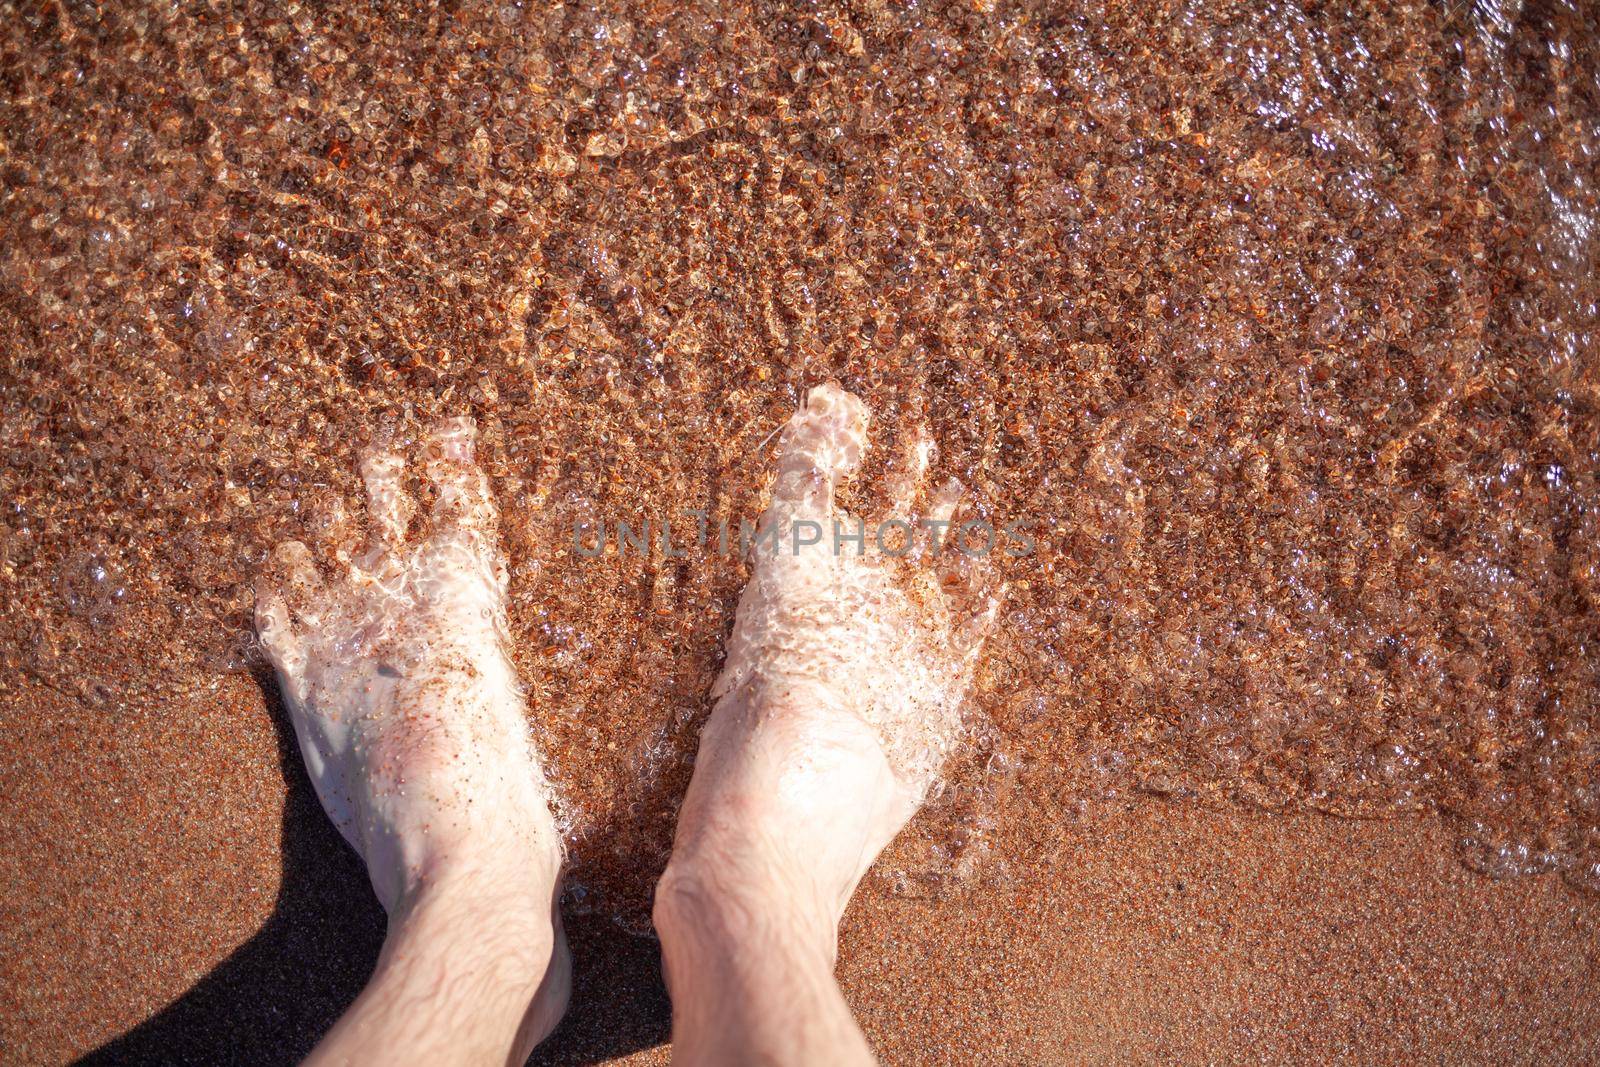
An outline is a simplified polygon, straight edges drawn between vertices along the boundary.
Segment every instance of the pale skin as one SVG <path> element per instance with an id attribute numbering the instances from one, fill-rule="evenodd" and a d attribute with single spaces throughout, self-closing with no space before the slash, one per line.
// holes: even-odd
<path id="1" fill-rule="evenodd" d="M 488 482 L 474 465 L 471 421 L 449 420 L 435 427 L 422 448 L 422 473 L 438 490 L 436 506 L 414 523 L 401 455 L 371 450 L 362 459 L 372 533 L 366 544 L 334 548 L 327 578 L 302 544 L 281 545 L 258 591 L 257 627 L 279 679 L 319 799 L 364 862 L 390 922 L 386 942 L 369 986 L 312 1053 L 310 1063 L 520 1064 L 559 1021 L 570 991 L 570 964 L 556 908 L 563 851 L 506 645 L 505 572 Z M 873 1056 L 834 978 L 838 925 L 845 906 L 873 860 L 913 815 L 959 730 L 959 709 L 999 599 L 982 574 L 918 536 L 900 560 L 823 543 L 797 548 L 791 532 L 812 522 L 831 528 L 835 484 L 858 466 L 868 441 L 865 407 L 838 386 L 815 388 L 785 429 L 771 503 L 762 523 L 776 535 L 758 547 L 679 822 L 673 857 L 657 889 L 654 916 L 673 1004 L 673 1058 L 687 1064 L 872 1063 Z M 930 446 L 911 433 L 893 479 L 884 514 L 949 521 L 958 501 L 953 482 L 922 501 Z"/>

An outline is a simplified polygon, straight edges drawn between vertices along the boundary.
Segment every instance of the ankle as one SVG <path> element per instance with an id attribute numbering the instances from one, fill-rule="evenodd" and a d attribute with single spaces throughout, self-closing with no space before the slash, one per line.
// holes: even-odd
<path id="1" fill-rule="evenodd" d="M 446 946 L 473 946 L 474 953 L 502 960 L 523 959 L 538 969 L 548 961 L 555 939 L 558 875 L 524 868 L 449 864 L 431 870 L 408 886 L 390 915 L 390 937 L 411 941 L 423 936 L 433 943 Z"/>
<path id="2" fill-rule="evenodd" d="M 673 1052 L 675 1062 L 693 1065 L 727 1063 L 810 1064 L 872 1064 L 872 1056 L 846 1004 L 833 973 L 836 953 L 836 928 L 831 912 L 776 885 L 729 880 L 694 864 L 674 861 L 657 887 L 654 915 L 661 942 L 666 982 L 673 1002 Z"/>
<path id="3" fill-rule="evenodd" d="M 830 972 L 837 956 L 838 909 L 797 870 L 785 870 L 786 865 L 766 860 L 751 862 L 747 856 L 744 863 L 716 864 L 693 859 L 673 859 L 656 887 L 653 918 L 666 955 L 729 956 L 776 951 L 799 961 L 814 961 Z"/>
<path id="4" fill-rule="evenodd" d="M 372 978 L 361 996 L 309 1058 L 307 1063 L 392 1062 L 466 1063 L 523 1062 L 539 1040 L 553 1029 L 565 1008 L 570 982 L 570 967 L 554 910 L 554 884 L 530 892 L 520 878 L 510 881 L 452 867 L 415 883 L 391 910 L 388 933 Z"/>
<path id="5" fill-rule="evenodd" d="M 559 880 L 564 854 L 553 821 L 531 817 L 507 817 L 488 827 L 450 825 L 382 831 L 368 835 L 363 851 L 372 885 L 392 920 L 415 909 L 419 900 L 458 896 L 492 899 L 516 914 L 542 907 L 549 912 Z"/>

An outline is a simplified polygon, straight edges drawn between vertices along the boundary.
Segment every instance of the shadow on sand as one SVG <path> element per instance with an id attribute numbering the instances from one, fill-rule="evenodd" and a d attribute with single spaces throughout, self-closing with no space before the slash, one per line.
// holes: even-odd
<path id="1" fill-rule="evenodd" d="M 282 831 L 282 882 L 274 912 L 259 931 L 181 997 L 135 1028 L 82 1058 L 80 1065 L 169 1064 L 289 1065 L 301 1061 L 359 992 L 376 961 L 383 940 L 385 916 L 370 891 L 363 866 L 323 814 L 305 772 L 273 680 L 257 676 L 278 732 L 279 752 L 288 784 Z M 670 1014 L 655 940 L 632 937 L 601 916 L 564 918 L 575 964 L 572 1006 L 559 1029 L 537 1050 L 531 1062 L 539 1064 L 591 1064 L 660 1044 L 668 1039 Z"/>

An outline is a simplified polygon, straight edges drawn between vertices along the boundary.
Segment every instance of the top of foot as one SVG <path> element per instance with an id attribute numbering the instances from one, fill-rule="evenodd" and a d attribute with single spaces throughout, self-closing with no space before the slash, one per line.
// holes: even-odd
<path id="1" fill-rule="evenodd" d="M 853 536 L 861 521 L 835 507 L 836 484 L 858 467 L 867 447 L 867 412 L 859 400 L 834 383 L 813 389 L 783 432 L 777 476 L 714 696 L 718 701 L 703 731 L 693 779 L 681 810 L 673 862 L 657 899 L 658 917 L 712 897 L 715 911 L 742 895 L 755 913 L 811 915 L 824 948 L 831 952 L 831 930 L 869 864 L 915 812 L 962 732 L 961 712 L 979 650 L 996 613 L 1000 595 L 983 562 L 936 550 L 933 533 L 951 520 L 961 492 L 953 481 L 923 498 L 931 447 L 924 433 L 907 435 L 882 518 L 902 523 L 891 531 L 917 530 L 908 545 L 887 536 L 881 552 L 875 523 L 862 542 L 833 538 L 836 529 Z"/>
<path id="2" fill-rule="evenodd" d="M 987 565 L 949 549 L 947 533 L 962 491 L 952 479 L 922 501 L 931 448 L 925 434 L 915 430 L 904 443 L 884 510 L 871 524 L 836 507 L 834 490 L 859 467 L 868 446 L 868 412 L 860 400 L 833 382 L 814 388 L 784 429 L 773 496 L 756 543 L 753 572 L 740 603 L 725 666 L 712 694 L 720 698 L 752 686 L 803 684 L 818 698 L 832 701 L 873 728 L 897 776 L 919 802 L 959 737 L 961 712 L 977 657 L 1000 599 Z"/>

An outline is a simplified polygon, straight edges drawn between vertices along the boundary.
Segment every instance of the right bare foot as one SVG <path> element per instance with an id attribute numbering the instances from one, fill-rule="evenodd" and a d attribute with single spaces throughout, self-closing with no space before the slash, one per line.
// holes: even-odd
<path id="1" fill-rule="evenodd" d="M 835 384 L 816 387 L 785 428 L 772 502 L 762 523 L 776 538 L 758 542 L 752 577 L 741 600 L 724 670 L 712 693 L 718 702 L 702 734 L 694 774 L 682 808 L 672 860 L 657 893 L 657 926 L 681 924 L 685 911 L 728 913 L 730 901 L 758 922 L 796 922 L 832 962 L 838 918 L 869 865 L 916 811 L 960 732 L 960 713 L 977 656 L 1000 601 L 956 551 L 932 552 L 924 530 L 912 552 L 900 560 L 874 552 L 874 531 L 868 528 L 864 556 L 847 540 L 835 552 L 834 521 L 853 534 L 858 521 L 834 508 L 834 485 L 858 466 L 867 445 L 867 412 L 859 400 Z M 889 516 L 909 521 L 923 488 L 931 445 L 917 434 L 905 452 L 891 494 Z M 932 523 L 949 523 L 961 490 L 952 480 L 934 495 L 921 516 Z M 794 548 L 809 537 L 808 522 L 821 524 L 822 543 Z"/>

